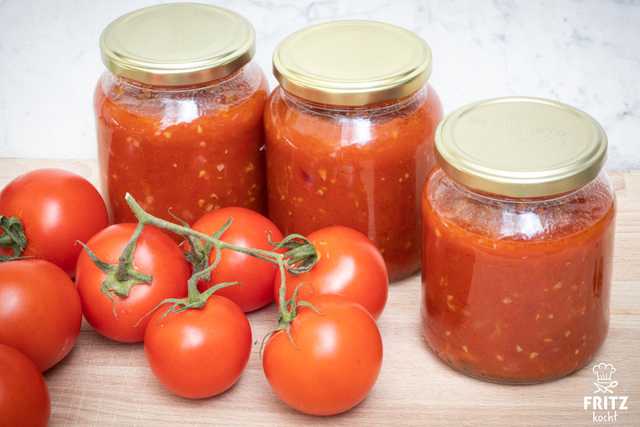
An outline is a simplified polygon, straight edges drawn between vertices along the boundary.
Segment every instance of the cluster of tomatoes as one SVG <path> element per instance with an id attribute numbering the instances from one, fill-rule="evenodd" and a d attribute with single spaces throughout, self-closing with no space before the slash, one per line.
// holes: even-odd
<path id="1" fill-rule="evenodd" d="M 45 425 L 50 411 L 49 394 L 41 373 L 60 362 L 71 350 L 79 333 L 82 315 L 97 332 L 116 342 L 144 342 L 145 355 L 154 374 L 169 391 L 187 398 L 203 398 L 218 395 L 233 386 L 247 365 L 253 343 L 251 327 L 246 314 L 277 301 L 279 315 L 273 332 L 264 338 L 262 356 L 264 374 L 276 395 L 288 405 L 306 414 L 331 415 L 349 410 L 364 399 L 376 381 L 382 362 L 382 342 L 376 322 L 386 303 L 388 288 L 387 270 L 379 252 L 366 236 L 354 230 L 337 226 L 321 229 L 303 238 L 314 257 L 309 269 L 287 268 L 286 259 L 302 249 L 277 243 L 289 241 L 268 218 L 247 209 L 230 207 L 207 213 L 192 225 L 169 223 L 146 214 L 139 224 L 109 224 L 104 202 L 92 184 L 73 173 L 45 168 L 18 177 L 0 192 L 0 416 L 7 425 Z"/>

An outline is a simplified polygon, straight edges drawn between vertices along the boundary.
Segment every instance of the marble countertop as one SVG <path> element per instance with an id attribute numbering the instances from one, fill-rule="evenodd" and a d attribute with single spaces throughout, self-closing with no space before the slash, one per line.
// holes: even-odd
<path id="1" fill-rule="evenodd" d="M 382 20 L 403 26 L 416 32 L 428 41 L 434 52 L 434 69 L 431 80 L 448 111 L 467 102 L 495 96 L 524 95 L 554 98 L 574 105 L 590 113 L 603 124 L 609 135 L 610 147 L 608 167 L 612 169 L 640 169 L 640 0 L 487 1 L 353 0 L 284 1 L 274 0 L 210 1 L 245 15 L 255 25 L 257 33 L 257 61 L 269 74 L 272 49 L 285 35 L 309 24 L 329 20 L 351 18 Z M 80 1 L 0 0 L 0 157 L 67 158 L 95 158 L 95 143 L 92 100 L 93 86 L 103 69 L 98 48 L 98 37 L 103 27 L 116 17 L 131 10 L 159 2 L 148 0 Z"/>

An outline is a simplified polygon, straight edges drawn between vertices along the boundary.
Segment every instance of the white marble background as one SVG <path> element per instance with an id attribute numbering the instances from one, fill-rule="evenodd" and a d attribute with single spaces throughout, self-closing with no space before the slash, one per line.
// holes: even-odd
<path id="1" fill-rule="evenodd" d="M 288 33 L 314 22 L 347 18 L 383 20 L 409 28 L 426 39 L 434 51 L 434 70 L 431 81 L 439 93 L 447 111 L 472 100 L 505 95 L 529 95 L 555 98 L 584 109 L 598 119 L 608 131 L 610 143 L 609 167 L 615 169 L 640 169 L 640 0 L 559 0 L 555 1 L 477 0 L 436 1 L 420 0 L 320 0 L 316 1 L 274 0 L 210 1 L 237 11 L 253 22 L 257 31 L 257 60 L 269 74 L 272 48 Z M 0 157 L 93 158 L 95 153 L 92 93 L 96 80 L 103 69 L 99 56 L 98 39 L 101 30 L 111 20 L 128 11 L 159 2 L 151 0 L 64 0 L 0 0 Z"/>

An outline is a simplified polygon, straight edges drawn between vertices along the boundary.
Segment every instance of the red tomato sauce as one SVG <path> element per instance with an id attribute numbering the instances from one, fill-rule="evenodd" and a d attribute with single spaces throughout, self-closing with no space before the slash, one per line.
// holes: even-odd
<path id="1" fill-rule="evenodd" d="M 124 199 L 125 193 L 130 192 L 146 210 L 155 215 L 171 220 L 169 211 L 190 223 L 206 212 L 225 206 L 240 206 L 264 212 L 266 207 L 264 174 L 262 113 L 267 96 L 267 81 L 258 67 L 251 65 L 222 83 L 217 82 L 205 87 L 157 90 L 132 84 L 107 74 L 97 86 L 95 94 L 99 156 L 102 183 L 109 202 L 114 221 L 118 223 L 132 221 L 133 217 Z"/>
<path id="2" fill-rule="evenodd" d="M 380 250 L 386 262 L 391 280 L 403 278 L 415 272 L 420 266 L 420 232 L 419 198 L 426 175 L 434 163 L 433 136 L 442 113 L 439 99 L 433 89 L 428 86 L 407 99 L 380 105 L 361 107 L 314 106 L 284 93 L 282 89 L 276 89 L 267 105 L 265 120 L 267 143 L 267 170 L 269 193 L 269 212 L 272 219 L 285 234 L 296 232 L 306 234 L 330 225 L 343 225 L 359 230 L 370 238 Z"/>
<path id="3" fill-rule="evenodd" d="M 436 171 L 426 187 L 423 199 L 424 240 L 422 312 L 426 342 L 444 362 L 469 375 L 492 381 L 511 383 L 531 383 L 562 377 L 586 365 L 605 339 L 608 327 L 615 207 L 613 195 L 606 182 L 599 179 L 568 196 L 531 205 L 496 202 L 491 203 L 472 197 L 446 177 L 442 171 Z"/>

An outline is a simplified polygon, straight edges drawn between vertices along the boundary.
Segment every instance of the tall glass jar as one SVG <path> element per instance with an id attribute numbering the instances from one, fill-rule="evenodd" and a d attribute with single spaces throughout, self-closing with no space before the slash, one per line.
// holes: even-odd
<path id="1" fill-rule="evenodd" d="M 419 197 L 425 177 L 433 165 L 433 134 L 442 114 L 440 102 L 434 90 L 427 83 L 431 68 L 431 52 L 425 42 L 409 31 L 383 23 L 366 21 L 338 21 L 307 28 L 290 36 L 281 43 L 274 54 L 274 72 L 281 85 L 273 91 L 267 104 L 265 118 L 270 216 L 284 233 L 297 232 L 306 234 L 323 227 L 336 224 L 352 227 L 368 235 L 383 253 L 391 280 L 400 279 L 414 273 L 420 265 L 420 233 Z"/>
<path id="2" fill-rule="evenodd" d="M 254 30 L 249 22 L 233 12 L 213 6 L 189 3 L 154 6 L 138 10 L 117 19 L 104 30 L 101 39 L 103 61 L 108 69 L 99 80 L 94 97 L 101 179 L 114 221 L 122 222 L 134 220 L 123 198 L 128 191 L 151 213 L 169 220 L 170 212 L 191 223 L 205 212 L 225 206 L 240 206 L 266 212 L 262 116 L 268 93 L 266 76 L 252 60 L 255 43 Z"/>
<path id="3" fill-rule="evenodd" d="M 436 135 L 436 152 L 440 167 L 428 179 L 423 196 L 424 245 L 422 314 L 426 341 L 438 356 L 452 367 L 474 377 L 505 383 L 534 383 L 562 377 L 586 365 L 604 341 L 608 329 L 614 231 L 615 197 L 602 167 L 605 158 L 607 142 L 605 132 L 590 116 L 564 104 L 534 98 L 504 98 L 476 103 L 453 112 L 442 122 Z"/>

